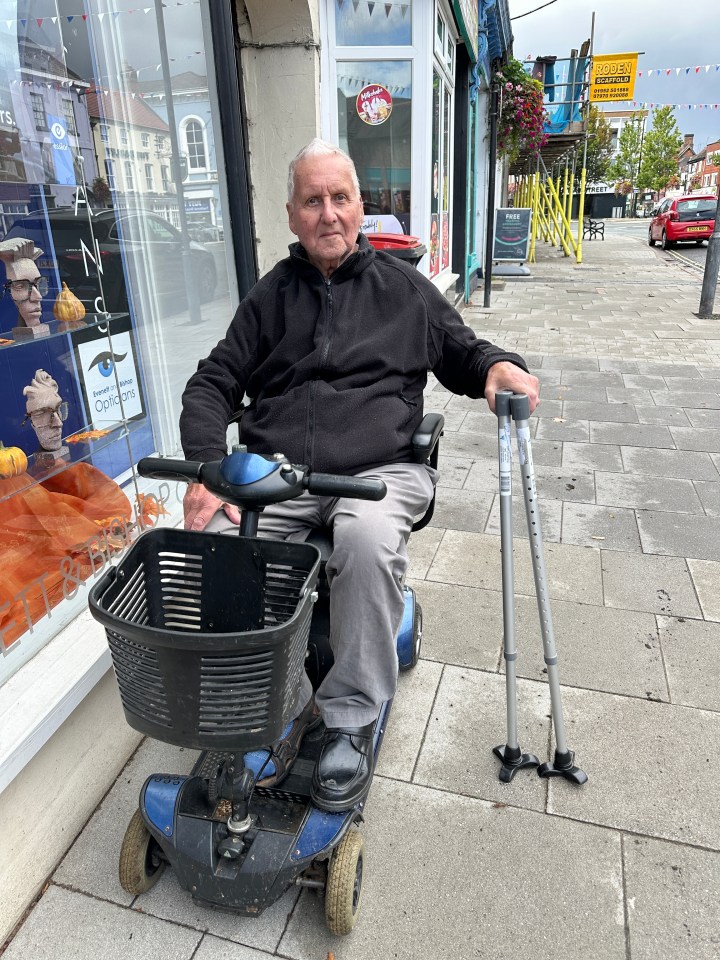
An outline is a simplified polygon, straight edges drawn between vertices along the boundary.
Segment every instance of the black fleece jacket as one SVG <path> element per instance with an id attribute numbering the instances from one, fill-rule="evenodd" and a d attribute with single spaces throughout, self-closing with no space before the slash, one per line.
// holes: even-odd
<path id="1" fill-rule="evenodd" d="M 487 373 L 492 363 L 507 360 L 527 370 L 522 358 L 475 337 L 460 316 L 427 278 L 395 257 L 375 250 L 363 235 L 358 236 L 359 248 L 326 281 L 297 242 L 290 247 L 290 254 L 259 281 L 241 303 L 226 334 L 188 382 L 182 400 L 181 437 L 186 458 L 205 461 L 225 456 L 227 424 L 246 396 L 253 400 L 242 416 L 241 438 L 251 452 L 285 454 L 291 462 L 308 464 L 315 471 L 352 474 L 377 465 L 412 461 L 410 438 L 423 416 L 423 389 L 430 369 L 448 390 L 475 398 L 483 396 Z"/>

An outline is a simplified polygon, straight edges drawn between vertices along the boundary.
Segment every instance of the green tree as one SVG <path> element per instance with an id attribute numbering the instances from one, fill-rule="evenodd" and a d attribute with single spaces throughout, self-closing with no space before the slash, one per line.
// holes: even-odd
<path id="1" fill-rule="evenodd" d="M 618 141 L 618 152 L 610 165 L 609 172 L 610 178 L 617 181 L 627 181 L 635 186 L 641 157 L 641 149 L 643 125 L 644 121 L 643 114 L 635 111 L 623 126 Z"/>
<path id="2" fill-rule="evenodd" d="M 638 182 L 640 186 L 656 190 L 663 189 L 672 175 L 678 172 L 678 157 L 683 140 L 674 117 L 672 107 L 668 105 L 654 110 L 653 123 L 644 140 L 641 166 Z"/>
<path id="3" fill-rule="evenodd" d="M 586 176 L 588 182 L 607 182 L 613 152 L 612 139 L 612 130 L 602 111 L 591 104 L 588 121 L 588 137 L 586 163 Z"/>

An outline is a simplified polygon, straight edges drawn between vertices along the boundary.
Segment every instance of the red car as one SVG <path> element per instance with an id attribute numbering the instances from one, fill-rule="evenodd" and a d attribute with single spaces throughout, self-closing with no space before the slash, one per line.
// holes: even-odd
<path id="1" fill-rule="evenodd" d="M 712 235 L 714 227 L 717 198 L 713 195 L 690 195 L 663 199 L 649 226 L 648 242 L 651 247 L 659 241 L 664 249 L 670 249 L 677 241 L 693 242 L 700 245 Z"/>

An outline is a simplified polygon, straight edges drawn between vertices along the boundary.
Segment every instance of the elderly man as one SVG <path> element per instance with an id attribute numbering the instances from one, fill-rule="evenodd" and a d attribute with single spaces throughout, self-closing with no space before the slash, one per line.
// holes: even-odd
<path id="1" fill-rule="evenodd" d="M 431 501 L 435 477 L 431 468 L 413 462 L 410 440 L 423 415 L 423 393 L 429 369 L 452 392 L 485 398 L 493 409 L 496 390 L 508 388 L 527 393 L 533 409 L 538 399 L 538 380 L 528 373 L 522 359 L 477 338 L 430 281 L 398 259 L 375 250 L 359 231 L 364 211 L 356 173 L 350 158 L 336 147 L 315 139 L 290 163 L 287 209 L 290 229 L 300 241 L 290 246 L 290 254 L 261 279 L 242 302 L 224 338 L 200 364 L 182 396 L 181 436 L 186 456 L 197 461 L 225 456 L 227 424 L 246 394 L 252 400 L 242 419 L 241 438 L 251 451 L 266 454 L 282 451 L 290 460 L 320 471 L 383 479 L 388 496 L 379 503 L 311 496 L 266 508 L 260 519 L 261 536 L 303 539 L 310 527 L 327 524 L 333 528 L 334 548 L 327 564 L 334 665 L 313 697 L 309 681 L 298 694 L 298 717 L 274 752 L 292 760 L 304 731 L 321 715 L 327 728 L 313 781 L 313 800 L 318 807 L 331 811 L 348 809 L 364 797 L 372 776 L 374 727 L 383 702 L 394 695 L 397 677 L 395 637 L 403 612 L 402 581 L 407 565 L 406 545 L 413 519 Z M 228 531 L 239 521 L 236 509 L 219 501 L 201 486 L 193 485 L 184 499 L 186 528 Z M 281 762 L 270 782 L 279 782 L 290 764 Z"/>

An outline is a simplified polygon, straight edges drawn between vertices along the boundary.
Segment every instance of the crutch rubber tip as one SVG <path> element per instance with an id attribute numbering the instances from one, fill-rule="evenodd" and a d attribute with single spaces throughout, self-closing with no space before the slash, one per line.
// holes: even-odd
<path id="1" fill-rule="evenodd" d="M 547 778 L 560 776 L 577 785 L 582 785 L 587 782 L 588 778 L 587 774 L 574 764 L 574 752 L 569 750 L 562 754 L 556 750 L 555 754 L 554 761 L 544 763 L 539 765 L 537 770 L 538 776 Z"/>
<path id="2" fill-rule="evenodd" d="M 537 767 L 540 761 L 535 755 L 527 753 L 522 753 L 519 747 L 511 747 L 508 745 L 501 745 L 493 748 L 493 752 L 501 761 L 503 765 L 498 775 L 501 782 L 510 783 L 517 771 L 529 767 Z"/>

